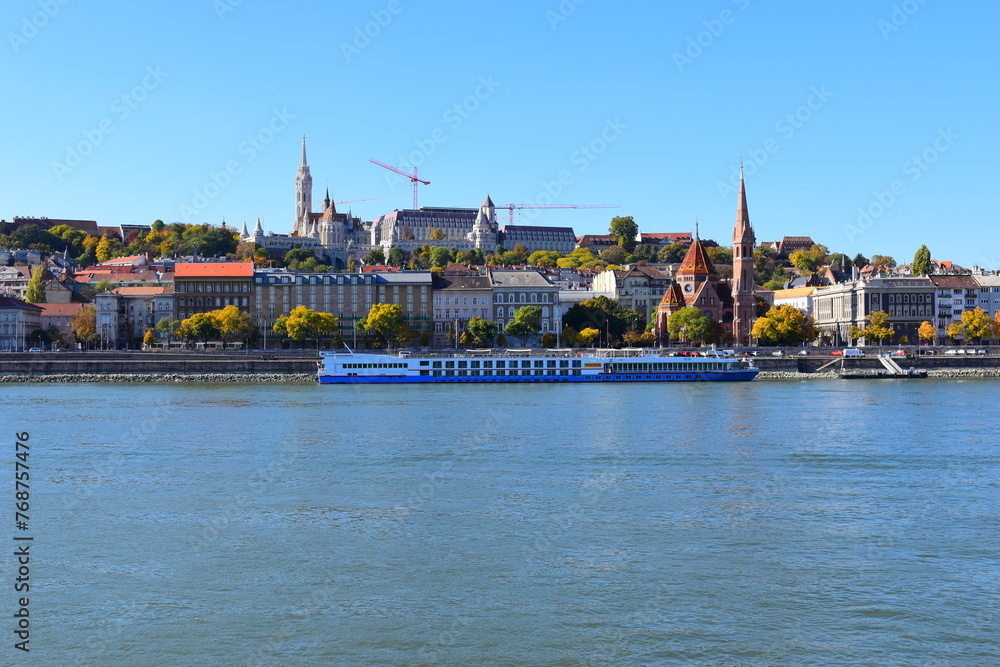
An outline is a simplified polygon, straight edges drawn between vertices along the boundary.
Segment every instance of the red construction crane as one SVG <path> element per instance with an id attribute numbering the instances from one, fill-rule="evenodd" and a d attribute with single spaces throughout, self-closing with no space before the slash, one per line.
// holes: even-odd
<path id="1" fill-rule="evenodd" d="M 414 167 L 412 175 L 386 164 L 370 158 L 370 162 L 387 169 L 408 179 L 412 182 L 413 192 L 413 210 L 418 209 L 418 184 L 430 185 L 430 181 L 423 180 L 419 179 L 417 167 Z"/>
<path id="2" fill-rule="evenodd" d="M 514 209 L 587 209 L 610 208 L 620 208 L 619 205 L 545 205 L 520 204 L 507 204 L 496 208 L 508 209 L 509 213 L 508 223 L 512 225 L 513 221 Z"/>

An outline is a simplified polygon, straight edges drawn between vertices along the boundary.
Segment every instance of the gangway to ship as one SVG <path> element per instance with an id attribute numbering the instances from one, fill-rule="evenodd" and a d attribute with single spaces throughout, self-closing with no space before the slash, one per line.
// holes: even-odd
<path id="1" fill-rule="evenodd" d="M 879 354 L 878 359 L 883 366 L 891 373 L 895 375 L 904 375 L 907 373 L 892 359 L 887 355 L 883 355 Z"/>

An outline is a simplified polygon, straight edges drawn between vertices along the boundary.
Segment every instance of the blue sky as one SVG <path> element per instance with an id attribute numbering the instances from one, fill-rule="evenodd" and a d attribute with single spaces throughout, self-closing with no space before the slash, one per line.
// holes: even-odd
<path id="1" fill-rule="evenodd" d="M 420 188 L 421 205 L 476 207 L 489 192 L 496 203 L 617 204 L 621 209 L 533 211 L 517 223 L 573 226 L 578 233 L 604 233 L 612 215 L 633 215 L 643 231 L 689 231 L 699 219 L 702 235 L 729 243 L 735 211 L 733 184 L 741 154 L 746 168 L 749 208 L 759 241 L 806 234 L 836 251 L 889 254 L 906 263 L 924 241 L 936 258 L 1000 269 L 997 226 L 1000 46 L 994 34 L 1000 15 L 997 3 L 924 0 L 789 4 L 751 0 L 610 3 L 591 0 L 464 3 L 381 0 L 345 3 L 194 0 L 152 3 L 6 0 L 2 12 L 0 139 L 0 218 L 18 215 L 97 219 L 102 225 L 155 220 L 242 224 L 259 216 L 268 231 L 289 232 L 294 212 L 294 180 L 302 135 L 306 133 L 317 208 L 327 185 L 336 201 L 381 197 L 349 206 L 365 220 L 412 203 L 410 185 L 368 162 L 370 157 L 400 167 L 415 161 L 431 185 Z"/>

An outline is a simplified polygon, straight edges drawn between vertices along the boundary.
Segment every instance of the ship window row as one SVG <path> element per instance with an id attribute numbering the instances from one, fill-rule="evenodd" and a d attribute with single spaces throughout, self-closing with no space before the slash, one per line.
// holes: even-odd
<path id="1" fill-rule="evenodd" d="M 578 359 L 573 360 L 565 359 L 552 359 L 546 360 L 540 359 L 538 360 L 506 360 L 436 361 L 432 361 L 432 367 L 436 369 L 444 368 L 449 369 L 457 368 L 464 369 L 519 368 L 556 368 L 558 363 L 559 368 L 582 368 L 582 362 Z M 429 362 L 421 361 L 420 366 L 426 366 Z"/>
<path id="2" fill-rule="evenodd" d="M 343 369 L 372 369 L 395 368 L 407 368 L 407 363 L 349 363 L 347 364 L 343 364 Z"/>
<path id="3" fill-rule="evenodd" d="M 612 368 L 613 372 L 649 372 L 672 371 L 698 371 L 721 370 L 726 364 L 726 362 L 709 362 L 683 363 L 618 363 L 612 364 Z"/>
<path id="4" fill-rule="evenodd" d="M 445 377 L 558 377 L 581 376 L 582 370 L 563 370 L 432 370 L 420 370 L 420 376 Z"/>

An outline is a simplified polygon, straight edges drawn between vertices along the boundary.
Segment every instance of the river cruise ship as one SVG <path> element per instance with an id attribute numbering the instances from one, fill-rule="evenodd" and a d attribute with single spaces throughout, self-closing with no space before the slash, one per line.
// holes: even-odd
<path id="1" fill-rule="evenodd" d="M 411 383 L 581 382 L 586 383 L 613 382 L 753 381 L 759 371 L 751 361 L 742 361 L 711 352 L 704 356 L 669 356 L 670 353 L 636 349 L 594 351 L 490 349 L 457 351 L 453 353 L 419 353 L 404 351 L 382 354 L 346 352 L 322 352 L 317 376 L 322 384 Z"/>

